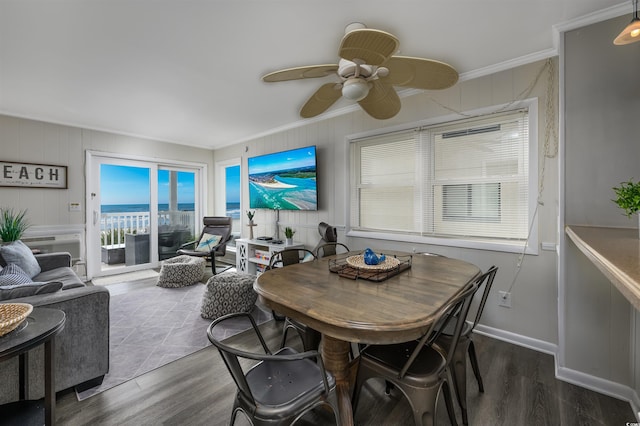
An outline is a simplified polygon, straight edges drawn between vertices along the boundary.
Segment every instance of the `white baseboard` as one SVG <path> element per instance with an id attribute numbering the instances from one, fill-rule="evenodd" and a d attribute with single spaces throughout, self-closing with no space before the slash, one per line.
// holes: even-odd
<path id="1" fill-rule="evenodd" d="M 551 343 L 517 334 L 503 330 L 485 326 L 479 323 L 474 330 L 476 333 L 517 345 L 555 356 L 557 352 L 557 345 Z"/>
<path id="2" fill-rule="evenodd" d="M 557 345 L 547 342 L 479 324 L 474 330 L 476 333 L 534 350 L 554 356 L 555 374 L 557 379 L 612 397 L 629 402 L 636 417 L 636 420 L 640 422 L 640 399 L 636 391 L 628 386 L 617 383 L 581 372 L 557 365 Z"/>

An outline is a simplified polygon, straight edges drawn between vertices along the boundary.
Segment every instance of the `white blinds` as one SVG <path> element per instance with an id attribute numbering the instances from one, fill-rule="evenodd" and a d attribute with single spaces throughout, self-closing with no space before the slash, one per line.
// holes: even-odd
<path id="1" fill-rule="evenodd" d="M 417 197 L 416 164 L 415 153 L 417 149 L 417 132 L 412 130 L 407 132 L 395 133 L 368 139 L 359 143 L 355 157 L 357 161 L 356 168 L 352 167 L 352 181 L 355 180 L 355 191 L 352 191 L 352 224 L 356 224 L 361 229 L 403 231 L 414 231 L 415 203 Z"/>
<path id="2" fill-rule="evenodd" d="M 398 232 L 426 235 L 491 238 L 524 240 L 527 236 L 528 225 L 529 175 L 529 139 L 527 111 L 518 111 L 439 126 L 388 134 L 359 140 L 352 143 L 352 161 L 351 224 L 354 229 L 375 231 Z"/>

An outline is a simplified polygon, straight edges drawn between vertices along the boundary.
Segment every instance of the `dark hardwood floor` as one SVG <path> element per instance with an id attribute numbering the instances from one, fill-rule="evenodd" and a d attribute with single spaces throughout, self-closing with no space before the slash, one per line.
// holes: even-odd
<path id="1" fill-rule="evenodd" d="M 590 425 L 620 426 L 636 420 L 629 404 L 555 379 L 553 360 L 551 356 L 482 336 L 474 336 L 485 386 L 485 393 L 479 393 L 476 382 L 469 367 L 468 396 L 470 425 Z M 209 347 L 81 402 L 77 401 L 74 391 L 59 393 L 57 401 L 57 420 L 60 425 L 227 425 L 236 389 L 216 349 Z M 412 425 L 412 419 L 407 401 L 396 390 L 386 397 L 383 383 L 372 380 L 366 386 L 354 419 L 357 425 Z M 300 420 L 299 425 L 335 425 L 331 412 L 320 409 Z M 273 348 L 278 344 L 281 324 L 271 321 L 260 327 Z M 232 338 L 238 344 L 250 347 L 254 344 L 244 333 Z M 438 410 L 438 424 L 450 424 L 442 402 Z M 248 425 L 246 419 L 240 414 L 236 420 L 236 425 Z M 299 345 L 292 332 L 292 346 Z"/>

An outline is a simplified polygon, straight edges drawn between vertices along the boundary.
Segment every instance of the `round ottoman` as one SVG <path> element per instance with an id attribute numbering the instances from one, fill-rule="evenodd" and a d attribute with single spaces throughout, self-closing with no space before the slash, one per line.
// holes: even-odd
<path id="1" fill-rule="evenodd" d="M 163 261 L 159 275 L 157 286 L 171 288 L 175 288 L 189 286 L 198 282 L 203 278 L 205 269 L 205 259 L 186 255 L 181 255 Z"/>
<path id="2" fill-rule="evenodd" d="M 253 291 L 253 284 L 256 278 L 255 276 L 241 273 L 231 272 L 227 272 L 213 276 L 208 280 L 203 297 L 201 309 L 201 317 L 208 319 L 215 319 L 224 315 L 237 312 L 249 312 L 252 310 L 257 298 L 257 294 Z"/>

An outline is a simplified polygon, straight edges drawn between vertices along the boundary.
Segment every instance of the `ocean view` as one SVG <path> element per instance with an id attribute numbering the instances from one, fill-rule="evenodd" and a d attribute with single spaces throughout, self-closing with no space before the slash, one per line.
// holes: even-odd
<path id="1" fill-rule="evenodd" d="M 113 204 L 111 205 L 101 205 L 101 213 L 121 213 L 144 212 L 150 212 L 149 204 Z M 234 219 L 240 219 L 240 202 L 229 202 L 226 206 L 226 215 L 230 216 Z M 178 203 L 178 211 L 195 211 L 194 203 Z M 170 208 L 167 203 L 162 203 L 158 205 L 158 211 L 166 211 Z"/>
<path id="2" fill-rule="evenodd" d="M 150 209 L 149 204 L 113 204 L 109 205 L 101 205 L 101 213 L 111 213 L 134 212 L 149 212 Z M 194 203 L 178 203 L 178 211 L 195 211 Z M 158 211 L 166 211 L 169 209 L 169 205 L 166 203 L 158 204 Z"/>

